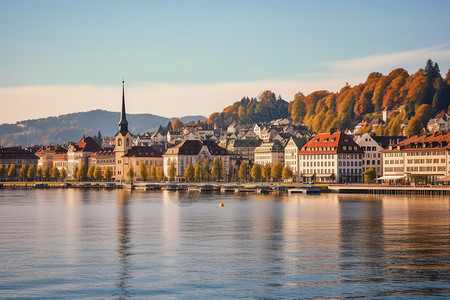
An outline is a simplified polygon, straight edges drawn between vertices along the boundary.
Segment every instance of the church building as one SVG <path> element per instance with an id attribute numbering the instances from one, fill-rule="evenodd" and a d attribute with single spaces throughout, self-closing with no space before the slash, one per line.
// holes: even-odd
<path id="1" fill-rule="evenodd" d="M 134 172 L 134 179 L 141 180 L 139 173 L 139 165 L 142 161 L 149 169 L 153 164 L 157 167 L 163 167 L 163 160 L 162 153 L 149 146 L 132 146 L 132 136 L 128 129 L 128 122 L 126 118 L 124 87 L 124 81 L 122 81 L 122 103 L 121 118 L 119 124 L 119 130 L 115 136 L 115 181 L 123 182 L 131 179 L 126 175 L 129 169 L 133 168 Z"/>

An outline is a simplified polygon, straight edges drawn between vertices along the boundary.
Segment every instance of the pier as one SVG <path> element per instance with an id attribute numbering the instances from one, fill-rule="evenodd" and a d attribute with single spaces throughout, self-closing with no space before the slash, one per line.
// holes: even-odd
<path id="1" fill-rule="evenodd" d="M 327 187 L 330 191 L 338 193 L 345 193 L 368 194 L 382 194 L 405 195 L 450 195 L 450 186 L 395 186 L 373 185 L 331 185 Z"/>

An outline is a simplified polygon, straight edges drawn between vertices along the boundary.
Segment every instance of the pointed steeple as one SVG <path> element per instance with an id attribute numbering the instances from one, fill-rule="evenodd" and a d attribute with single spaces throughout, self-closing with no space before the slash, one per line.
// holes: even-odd
<path id="1" fill-rule="evenodd" d="M 124 136 L 128 131 L 128 123 L 126 117 L 125 105 L 124 86 L 124 79 L 122 82 L 122 105 L 121 118 L 119 124 L 119 132 L 121 132 Z"/>

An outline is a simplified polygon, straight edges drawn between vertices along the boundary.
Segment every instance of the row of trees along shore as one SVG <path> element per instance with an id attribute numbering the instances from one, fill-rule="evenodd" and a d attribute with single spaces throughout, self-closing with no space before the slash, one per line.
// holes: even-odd
<path id="1" fill-rule="evenodd" d="M 35 170 L 34 166 L 22 165 L 19 170 L 13 163 L 8 170 L 7 175 L 3 165 L 0 165 L 0 178 L 3 178 L 5 175 L 12 180 L 33 181 L 60 181 L 58 180 L 64 181 L 68 175 L 67 169 L 63 168 L 60 170 L 55 166 L 51 168 L 47 167 L 39 168 Z M 73 171 L 74 179 L 81 180 L 91 179 L 92 180 L 111 180 L 112 176 L 112 170 L 107 166 L 102 173 L 100 166 L 90 166 L 89 170 L 84 162 L 80 167 L 76 166 Z"/>

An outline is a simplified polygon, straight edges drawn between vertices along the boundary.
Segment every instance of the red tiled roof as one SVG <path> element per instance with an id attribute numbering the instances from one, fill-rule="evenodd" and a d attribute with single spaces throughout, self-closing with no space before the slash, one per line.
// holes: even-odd
<path id="1" fill-rule="evenodd" d="M 55 154 L 53 157 L 54 160 L 67 160 L 67 153 L 58 153 L 60 154 Z"/>
<path id="2" fill-rule="evenodd" d="M 411 137 L 402 141 L 396 145 L 400 147 L 401 151 L 420 151 L 441 150 L 450 149 L 450 132 L 438 132 L 433 134 L 423 134 L 419 136 L 417 135 Z M 382 150 L 386 152 L 393 150 Z"/>
<path id="3" fill-rule="evenodd" d="M 101 157 L 115 155 L 115 149 L 107 149 L 99 151 L 98 151 L 91 154 L 90 156 L 93 157 Z"/>
<path id="4" fill-rule="evenodd" d="M 76 144 L 75 144 L 77 151 L 88 152 L 94 152 L 101 151 L 102 149 L 92 137 L 84 137 Z"/>
<path id="5" fill-rule="evenodd" d="M 67 153 L 67 149 L 64 148 L 60 146 L 43 146 L 40 150 L 35 153 L 36 156 L 41 157 L 45 155 L 47 153 L 52 153 L 56 154 L 63 153 Z"/>
<path id="6" fill-rule="evenodd" d="M 332 134 L 326 133 L 318 134 L 305 144 L 302 148 L 300 152 L 303 154 L 315 154 L 338 153 L 364 153 L 359 146 L 351 137 L 342 132 L 336 132 Z M 350 145 L 352 150 L 348 150 Z M 347 148 L 344 150 L 344 146 Z"/>

